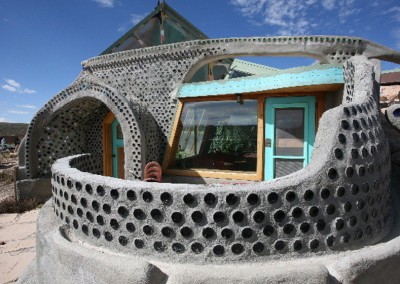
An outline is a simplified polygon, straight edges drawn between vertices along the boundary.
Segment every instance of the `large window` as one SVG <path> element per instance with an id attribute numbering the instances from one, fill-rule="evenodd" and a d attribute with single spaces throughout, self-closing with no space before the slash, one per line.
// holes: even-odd
<path id="1" fill-rule="evenodd" d="M 245 100 L 244 102 L 228 101 L 186 102 L 183 107 L 178 126 L 177 143 L 174 147 L 169 168 L 180 170 L 201 169 L 235 171 L 248 172 L 255 172 L 257 167 L 257 100 Z"/>

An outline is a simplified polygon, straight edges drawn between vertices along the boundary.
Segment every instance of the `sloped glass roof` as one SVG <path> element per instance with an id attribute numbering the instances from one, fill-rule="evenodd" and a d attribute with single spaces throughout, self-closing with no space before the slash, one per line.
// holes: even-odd
<path id="1" fill-rule="evenodd" d="M 208 37 L 172 8 L 164 2 L 158 4 L 154 11 L 147 16 L 103 52 L 102 55 L 129 50 L 179 42 L 200 39 L 207 39 Z M 216 64 L 212 64 L 214 79 L 224 79 L 239 77 L 244 77 L 254 75 L 264 75 L 277 72 L 275 68 L 235 59 L 223 59 Z M 190 81 L 193 82 L 207 81 L 208 77 L 208 66 L 204 66 L 196 73 Z"/>
<path id="2" fill-rule="evenodd" d="M 208 37 L 196 28 L 193 25 L 164 2 L 157 6 L 153 12 L 151 13 L 103 52 L 102 54 L 106 54 L 133 49 L 153 46 L 198 39 L 206 39 Z"/>

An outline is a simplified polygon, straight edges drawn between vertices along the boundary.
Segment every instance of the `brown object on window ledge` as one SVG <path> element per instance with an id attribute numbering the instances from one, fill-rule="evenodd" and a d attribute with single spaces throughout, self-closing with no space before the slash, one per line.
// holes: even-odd
<path id="1" fill-rule="evenodd" d="M 153 162 L 149 162 L 145 167 L 144 176 L 144 181 L 149 182 L 161 182 L 162 174 L 162 170 L 160 164 L 154 161 L 151 161 Z"/>

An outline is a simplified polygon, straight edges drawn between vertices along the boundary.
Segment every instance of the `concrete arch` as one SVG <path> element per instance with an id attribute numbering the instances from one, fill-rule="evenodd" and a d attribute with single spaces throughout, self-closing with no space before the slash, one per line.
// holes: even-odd
<path id="1" fill-rule="evenodd" d="M 93 150 L 95 144 L 99 147 L 99 137 L 93 134 L 101 135 L 101 119 L 106 111 L 112 111 L 120 123 L 124 136 L 125 160 L 125 179 L 141 179 L 146 157 L 146 148 L 141 148 L 137 145 L 145 145 L 145 141 L 142 126 L 138 123 L 140 112 L 139 106 L 133 107 L 126 98 L 110 87 L 98 82 L 80 77 L 72 86 L 50 100 L 32 121 L 29 127 L 26 140 L 26 177 L 31 178 L 45 178 L 50 176 L 49 168 L 56 159 L 63 157 Z M 100 174 L 100 167 L 98 166 L 95 172 Z M 84 136 L 83 140 L 73 136 Z"/>

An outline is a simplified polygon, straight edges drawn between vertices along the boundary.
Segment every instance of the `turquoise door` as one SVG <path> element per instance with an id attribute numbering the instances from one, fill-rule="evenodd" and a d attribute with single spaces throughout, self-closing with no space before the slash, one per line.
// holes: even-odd
<path id="1" fill-rule="evenodd" d="M 265 106 L 265 156 L 264 179 L 269 180 L 290 174 L 301 169 L 307 165 L 310 159 L 313 148 L 315 135 L 315 97 L 308 96 L 306 97 L 294 97 L 272 98 L 267 98 Z"/>
<path id="2" fill-rule="evenodd" d="M 122 130 L 120 125 L 117 119 L 114 119 L 114 120 L 111 126 L 112 132 L 112 173 L 113 177 L 122 178 L 124 178 L 124 146 Z"/>

